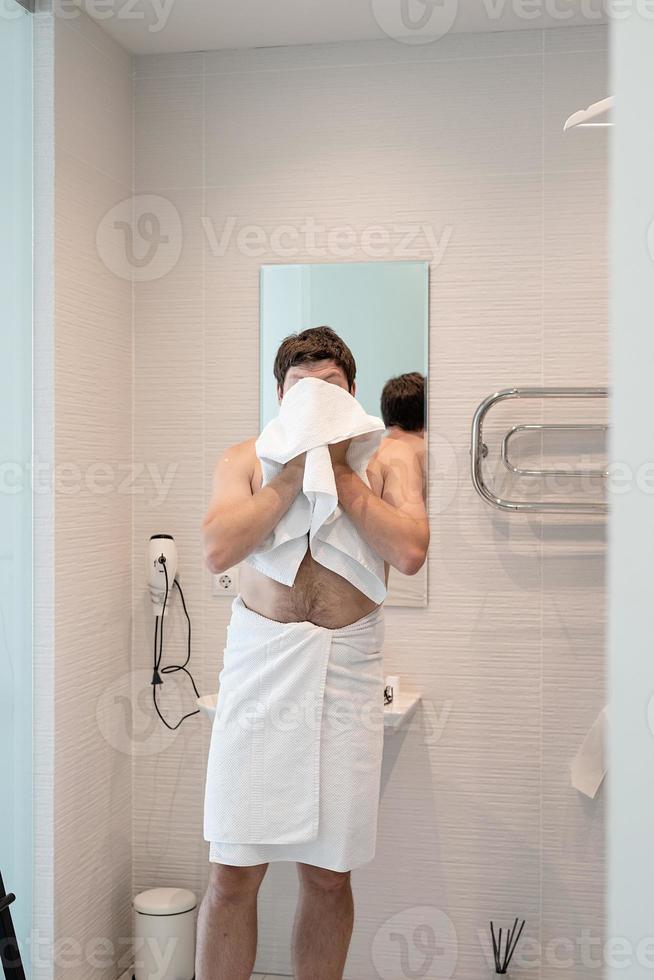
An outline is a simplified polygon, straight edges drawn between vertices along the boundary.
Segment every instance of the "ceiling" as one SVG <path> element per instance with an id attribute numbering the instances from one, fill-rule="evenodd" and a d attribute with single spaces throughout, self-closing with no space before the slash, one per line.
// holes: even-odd
<path id="1" fill-rule="evenodd" d="M 477 32 L 591 25 L 605 21 L 603 0 L 77 0 L 124 48 L 135 53 L 156 53 L 260 47 L 377 39 L 389 37 L 411 44 L 427 43 L 448 32 Z"/>

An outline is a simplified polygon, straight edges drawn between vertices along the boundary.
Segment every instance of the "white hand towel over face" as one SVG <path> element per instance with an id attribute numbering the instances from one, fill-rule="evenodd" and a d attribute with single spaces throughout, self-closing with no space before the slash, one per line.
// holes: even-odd
<path id="1" fill-rule="evenodd" d="M 259 571 L 282 584 L 292 586 L 307 547 L 316 561 L 345 578 L 375 602 L 382 602 L 386 594 L 384 561 L 364 540 L 350 519 L 339 506 L 334 475 L 328 445 L 351 438 L 346 457 L 348 465 L 368 487 L 366 468 L 371 457 L 378 448 L 384 433 L 384 425 L 381 419 L 367 414 L 359 402 L 343 388 L 314 378 L 304 378 L 293 385 L 282 399 L 279 415 L 264 428 L 256 443 L 256 453 L 261 463 L 264 486 L 280 472 L 286 462 L 306 451 L 303 489 L 271 534 L 246 560 Z"/>

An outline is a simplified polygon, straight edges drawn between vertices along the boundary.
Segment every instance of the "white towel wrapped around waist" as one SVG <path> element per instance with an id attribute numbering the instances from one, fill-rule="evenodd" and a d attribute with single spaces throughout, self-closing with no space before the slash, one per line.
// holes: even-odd
<path id="1" fill-rule="evenodd" d="M 381 419 L 368 415 L 358 401 L 341 387 L 313 378 L 304 378 L 293 385 L 282 399 L 279 415 L 264 428 L 256 443 L 256 452 L 262 467 L 263 486 L 269 483 L 281 470 L 286 462 L 306 451 L 306 459 L 302 491 L 266 540 L 245 560 L 260 572 L 285 585 L 293 585 L 299 567 L 308 547 L 316 561 L 345 578 L 375 602 L 382 602 L 386 594 L 384 563 L 378 554 L 367 544 L 339 505 L 329 449 L 330 444 L 351 439 L 346 458 L 348 465 L 369 486 L 366 469 L 384 434 L 384 425 Z"/>
<path id="2" fill-rule="evenodd" d="M 355 866 L 370 859 L 374 853 L 383 739 L 383 611 L 381 607 L 349 626 L 331 630 L 308 622 L 279 623 L 249 610 L 239 595 L 233 602 L 207 767 L 204 812 L 204 838 L 216 843 L 223 863 L 246 864 L 266 860 L 304 860 L 335 869 Z"/>

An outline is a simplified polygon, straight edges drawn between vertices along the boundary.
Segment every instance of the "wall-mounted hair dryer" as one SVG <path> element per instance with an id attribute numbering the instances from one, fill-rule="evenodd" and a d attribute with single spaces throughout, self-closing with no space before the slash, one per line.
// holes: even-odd
<path id="1" fill-rule="evenodd" d="M 169 609 L 178 565 L 178 557 L 176 545 L 172 535 L 166 534 L 155 534 L 150 537 L 148 553 L 148 580 L 153 610 L 155 617 L 166 613 Z"/>
<path id="2" fill-rule="evenodd" d="M 163 676 L 181 671 L 189 677 L 196 697 L 200 696 L 188 666 L 191 655 L 191 623 L 181 586 L 177 577 L 178 558 L 176 546 L 172 535 L 159 533 L 150 537 L 148 549 L 148 582 L 155 620 L 154 636 L 152 685 L 153 703 L 158 716 L 166 727 L 174 732 L 185 719 L 199 713 L 198 709 L 183 715 L 175 725 L 171 725 L 162 714 L 157 699 L 157 690 L 164 682 Z M 179 592 L 183 610 L 188 626 L 187 653 L 184 663 L 162 666 L 164 629 L 164 620 L 171 607 L 171 601 L 174 588 Z"/>

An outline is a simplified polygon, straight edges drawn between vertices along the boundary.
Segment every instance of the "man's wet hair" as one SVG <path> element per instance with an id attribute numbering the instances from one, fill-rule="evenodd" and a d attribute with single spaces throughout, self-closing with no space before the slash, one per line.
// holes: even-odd
<path id="1" fill-rule="evenodd" d="M 381 414 L 386 427 L 396 426 L 407 432 L 424 430 L 425 426 L 425 376 L 418 372 L 410 372 L 390 379 L 384 386 L 381 397 Z"/>
<path id="2" fill-rule="evenodd" d="M 274 361 L 274 375 L 280 387 L 283 388 L 285 378 L 289 368 L 301 364 L 326 360 L 330 360 L 343 370 L 348 384 L 348 388 L 351 392 L 356 376 L 356 363 L 350 349 L 334 330 L 327 326 L 313 327 L 288 336 L 281 343 Z"/>

